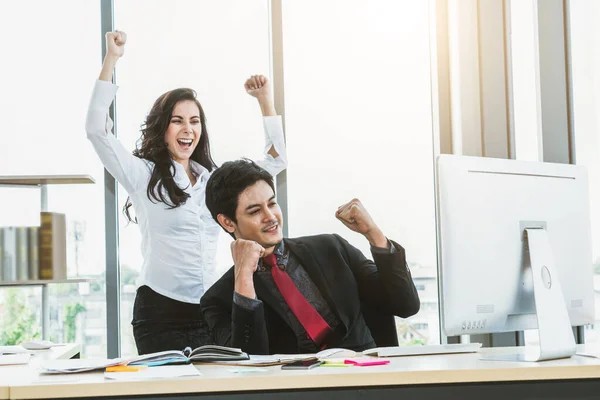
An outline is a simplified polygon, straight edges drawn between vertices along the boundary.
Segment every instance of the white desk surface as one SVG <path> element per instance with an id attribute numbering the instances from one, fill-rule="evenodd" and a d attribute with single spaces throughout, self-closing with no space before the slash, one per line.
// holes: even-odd
<path id="1" fill-rule="evenodd" d="M 69 344 L 64 346 L 57 346 L 47 350 L 39 351 L 35 351 L 31 357 L 29 365 L 0 366 L 0 399 L 9 399 L 10 387 L 18 377 L 19 375 L 23 375 L 31 377 L 40 361 L 50 359 L 70 359 L 81 351 L 81 344 Z"/>
<path id="2" fill-rule="evenodd" d="M 129 382 L 104 380 L 103 372 L 84 373 L 65 375 L 40 375 L 31 367 L 13 367 L 11 371 L 0 370 L 0 376 L 8 376 L 10 381 L 10 399 L 63 398 L 93 396 L 115 396 L 218 392 L 252 391 L 319 388 L 330 388 L 354 386 L 372 386 L 488 382 L 600 378 L 600 359 L 575 355 L 569 359 L 556 360 L 537 363 L 521 362 L 483 361 L 478 353 L 463 354 L 418 356 L 390 358 L 391 363 L 383 366 L 336 368 L 319 367 L 308 371 L 281 370 L 280 366 L 268 367 L 265 372 L 234 373 L 229 370 L 240 367 L 195 364 L 203 376 L 146 381 L 133 385 Z M 521 352 L 523 348 L 504 348 L 482 349 L 480 354 L 501 354 Z M 578 350 L 591 350 L 580 344 Z"/>

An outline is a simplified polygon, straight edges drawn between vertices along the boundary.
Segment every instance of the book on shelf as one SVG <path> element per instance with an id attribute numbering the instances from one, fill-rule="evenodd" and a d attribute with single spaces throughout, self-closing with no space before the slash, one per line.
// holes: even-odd
<path id="1" fill-rule="evenodd" d="M 39 226 L 32 226 L 27 228 L 28 230 L 28 262 L 29 280 L 39 280 L 39 249 L 38 245 L 39 237 Z"/>
<path id="2" fill-rule="evenodd" d="M 152 353 L 129 358 L 103 359 L 80 359 L 58 360 L 47 360 L 42 362 L 40 372 L 48 374 L 75 373 L 96 370 L 101 370 L 111 366 L 126 365 L 144 365 L 153 366 L 173 364 L 188 364 L 194 362 L 216 362 L 242 360 L 249 360 L 249 355 L 240 349 L 213 345 L 205 345 L 192 350 L 189 347 L 182 351 L 175 350 Z"/>
<path id="3" fill-rule="evenodd" d="M 64 214 L 49 212 L 40 212 L 40 222 L 38 246 L 39 250 L 39 279 L 66 279 L 66 219 Z"/>
<path id="4" fill-rule="evenodd" d="M 3 261 L 4 257 L 3 234 L 4 236 L 3 228 L 0 227 L 0 281 L 4 281 L 4 272 Z"/>
<path id="5" fill-rule="evenodd" d="M 35 280 L 62 280 L 67 278 L 67 258 L 66 243 L 67 239 L 65 214 L 42 212 L 40 216 L 40 226 L 14 226 L 0 227 L 0 281 L 9 282 Z"/>
<path id="6" fill-rule="evenodd" d="M 17 280 L 21 281 L 25 281 L 29 279 L 29 263 L 28 258 L 29 254 L 28 247 L 28 228 L 20 226 L 15 228 L 16 234 L 16 258 Z"/>
<path id="7" fill-rule="evenodd" d="M 18 227 L 0 227 L 0 280 L 5 282 L 34 280 L 39 280 L 39 251 L 38 244 L 39 226 L 20 226 Z"/>
<path id="8" fill-rule="evenodd" d="M 17 258 L 16 249 L 17 251 L 16 242 L 16 227 L 10 227 L 4 227 L 0 228 L 2 232 L 1 238 L 2 256 L 2 269 L 3 281 L 17 281 Z"/>

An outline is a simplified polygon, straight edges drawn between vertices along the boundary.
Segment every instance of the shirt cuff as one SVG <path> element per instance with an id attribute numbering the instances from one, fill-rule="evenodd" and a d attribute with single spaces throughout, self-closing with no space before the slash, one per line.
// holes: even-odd
<path id="1" fill-rule="evenodd" d="M 398 251 L 397 250 L 392 242 L 388 239 L 387 240 L 387 246 L 386 248 L 371 246 L 370 248 L 372 253 L 379 254 L 394 254 Z"/>
<path id="2" fill-rule="evenodd" d="M 263 116 L 263 124 L 265 136 L 265 146 L 264 153 L 267 154 L 271 147 L 274 146 L 277 153 L 283 162 L 287 162 L 287 157 L 284 137 L 283 128 L 282 117 L 278 115 L 276 116 Z"/>
<path id="3" fill-rule="evenodd" d="M 96 80 L 91 99 L 90 104 L 90 108 L 108 109 L 113 101 L 115 96 L 118 89 L 118 86 L 110 82 L 102 80 Z"/>
<path id="4" fill-rule="evenodd" d="M 255 310 L 261 305 L 262 301 L 244 296 L 234 291 L 233 298 L 233 302 L 237 305 L 248 310 Z"/>

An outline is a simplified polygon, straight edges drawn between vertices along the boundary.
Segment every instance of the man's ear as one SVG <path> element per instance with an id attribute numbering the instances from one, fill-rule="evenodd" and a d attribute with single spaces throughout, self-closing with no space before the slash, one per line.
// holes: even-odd
<path id="1" fill-rule="evenodd" d="M 219 223 L 227 232 L 232 233 L 235 231 L 235 223 L 228 217 L 223 214 L 217 214 L 217 219 Z"/>

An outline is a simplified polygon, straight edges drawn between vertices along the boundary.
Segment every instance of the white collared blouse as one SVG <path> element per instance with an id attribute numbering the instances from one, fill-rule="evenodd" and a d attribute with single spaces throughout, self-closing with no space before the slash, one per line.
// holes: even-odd
<path id="1" fill-rule="evenodd" d="M 154 163 L 133 156 L 111 132 L 113 123 L 109 116 L 109 108 L 119 87 L 109 82 L 97 79 L 87 112 L 86 127 L 87 136 L 108 172 L 121 184 L 130 196 L 142 236 L 142 246 L 143 263 L 137 285 L 146 285 L 158 293 L 176 300 L 189 303 L 198 303 L 210 284 L 205 277 L 212 277 L 215 270 L 216 246 L 221 228 L 213 219 L 205 203 L 205 190 L 210 172 L 198 163 L 191 161 L 191 166 L 198 175 L 196 184 L 192 186 L 183 166 L 174 161 L 176 169 L 174 179 L 178 186 L 191 196 L 185 204 L 173 209 L 161 202 L 151 201 L 146 194 Z M 286 168 L 287 162 L 281 116 L 263 117 L 266 142 L 264 159 L 256 162 L 274 176 Z M 266 152 L 274 145 L 279 157 L 274 158 Z"/>

